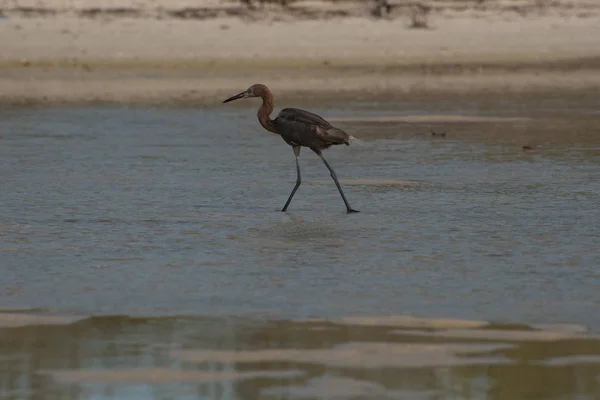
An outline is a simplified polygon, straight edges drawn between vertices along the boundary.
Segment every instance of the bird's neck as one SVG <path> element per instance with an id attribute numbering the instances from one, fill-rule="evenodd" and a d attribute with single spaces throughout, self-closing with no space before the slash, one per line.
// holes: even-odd
<path id="1" fill-rule="evenodd" d="M 271 93 L 267 92 L 261 96 L 263 101 L 263 102 L 257 113 L 258 119 L 261 125 L 267 130 L 274 133 L 278 133 L 276 132 L 273 120 L 271 120 L 270 115 L 273 111 L 274 107 L 274 99 Z"/>

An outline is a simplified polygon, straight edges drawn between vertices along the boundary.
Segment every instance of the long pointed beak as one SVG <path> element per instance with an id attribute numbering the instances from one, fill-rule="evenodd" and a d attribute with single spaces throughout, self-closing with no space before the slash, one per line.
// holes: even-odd
<path id="1" fill-rule="evenodd" d="M 244 98 L 246 96 L 246 92 L 242 92 L 229 98 L 223 101 L 223 103 L 225 103 L 242 98 Z"/>

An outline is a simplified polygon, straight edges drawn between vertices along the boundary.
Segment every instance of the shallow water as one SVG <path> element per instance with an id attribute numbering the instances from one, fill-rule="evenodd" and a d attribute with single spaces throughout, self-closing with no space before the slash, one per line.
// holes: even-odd
<path id="1" fill-rule="evenodd" d="M 285 321 L 263 321 L 234 318 L 165 317 L 161 318 L 94 317 L 76 322 L 59 321 L 43 326 L 35 326 L 33 319 L 21 322 L 21 326 L 0 330 L 0 399 L 298 399 L 437 399 L 597 399 L 600 393 L 600 338 L 582 333 L 580 326 L 516 326 L 488 325 L 478 321 L 401 318 Z"/>
<path id="2" fill-rule="evenodd" d="M 2 186 L 0 225 L 0 307 L 10 311 L 35 310 L 35 314 L 81 315 L 198 316 L 184 323 L 161 319 L 93 319 L 81 325 L 41 328 L 7 328 L 0 331 L 0 344 L 8 357 L 16 356 L 39 361 L 38 365 L 0 367 L 0 387 L 13 380 L 37 393 L 56 387 L 23 372 L 59 368 L 136 366 L 178 368 L 163 352 L 152 362 L 153 352 L 136 349 L 131 356 L 121 344 L 109 352 L 79 354 L 77 348 L 110 346 L 131 334 L 131 345 L 218 348 L 269 348 L 273 334 L 284 347 L 313 348 L 358 341 L 396 342 L 457 340 L 446 335 L 381 336 L 355 328 L 340 328 L 335 339 L 292 321 L 308 318 L 397 315 L 472 319 L 510 324 L 569 323 L 600 331 L 600 231 L 600 117 L 597 93 L 570 97 L 546 95 L 497 98 L 434 98 L 381 102 L 354 101 L 334 105 L 302 103 L 362 140 L 362 144 L 329 149 L 325 155 L 339 176 L 350 203 L 362 213 L 347 215 L 340 197 L 320 160 L 305 148 L 300 156 L 304 181 L 286 214 L 280 212 L 296 178 L 292 150 L 278 137 L 263 131 L 255 119 L 255 101 L 204 109 L 146 109 L 119 107 L 18 109 L 1 110 L 0 171 Z M 119 382 L 92 389 L 75 379 L 56 398 L 283 398 L 282 382 L 299 397 L 322 398 L 318 388 L 353 385 L 360 390 L 385 390 L 385 396 L 400 398 L 556 398 L 578 394 L 587 399 L 598 393 L 598 369 L 577 358 L 565 368 L 576 371 L 562 387 L 545 392 L 557 366 L 530 367 L 539 383 L 523 382 L 530 390 L 545 393 L 510 397 L 510 391 L 494 392 L 500 379 L 509 387 L 521 378 L 523 365 L 445 367 L 456 363 L 420 366 L 427 383 L 436 375 L 451 387 L 457 367 L 482 394 L 448 394 L 446 385 L 419 385 L 433 393 L 397 393 L 392 390 L 413 390 L 414 377 L 397 364 L 340 371 L 318 357 L 319 372 L 258 378 L 260 390 L 234 395 L 227 391 L 176 394 L 181 385 L 146 384 L 143 394 L 115 394 Z M 599 356 L 597 340 L 574 343 L 526 345 L 512 358 L 537 359 L 531 352 L 556 351 L 556 356 Z M 365 388 L 366 383 L 307 381 L 307 377 L 323 378 L 333 367 L 335 376 L 350 377 L 382 386 Z M 255 343 L 246 338 L 246 318 L 267 334 Z M 464 334 L 461 340 L 471 343 L 482 338 Z M 446 137 L 432 136 L 431 131 L 446 132 Z M 280 332 L 275 320 L 289 327 Z"/>

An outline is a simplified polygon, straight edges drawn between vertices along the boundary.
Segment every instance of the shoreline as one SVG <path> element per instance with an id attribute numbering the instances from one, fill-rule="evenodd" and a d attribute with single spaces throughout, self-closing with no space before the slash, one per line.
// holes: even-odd
<path id="1" fill-rule="evenodd" d="M 110 67 L 88 64 L 84 66 L 54 67 L 49 71 L 44 67 L 27 67 L 25 73 L 20 69 L 0 69 L 0 104 L 19 106 L 121 104 L 157 106 L 217 106 L 223 99 L 256 83 L 268 84 L 278 101 L 309 100 L 390 100 L 411 97 L 442 96 L 509 96 L 523 94 L 561 93 L 561 95 L 598 92 L 600 88 L 600 73 L 598 69 L 578 66 L 570 61 L 564 64 L 515 66 L 499 64 L 483 67 L 477 64 L 455 65 L 448 67 L 431 65 L 419 72 L 419 66 L 391 67 L 387 71 L 368 66 L 356 67 L 344 73 L 344 68 L 313 66 L 292 70 L 276 67 L 241 72 L 235 68 L 194 67 L 166 68 L 162 66 L 137 65 L 125 63 Z"/>
<path id="2" fill-rule="evenodd" d="M 459 96 L 509 96 L 523 94 L 552 94 L 558 92 L 562 94 L 596 93 L 600 87 L 600 77 L 596 72 L 584 75 L 580 72 L 572 74 L 508 74 L 473 77 L 438 76 L 431 78 L 420 76 L 393 77 L 382 81 L 377 77 L 365 77 L 348 88 L 346 83 L 325 78 L 321 79 L 309 78 L 289 84 L 261 79 L 216 80 L 172 79 L 139 79 L 79 81 L 69 80 L 33 80 L 29 82 L 0 81 L 3 90 L 0 96 L 0 106 L 41 106 L 117 104 L 159 106 L 218 106 L 224 98 L 241 91 L 254 83 L 267 83 L 279 101 L 350 100 L 397 100 L 410 97 L 445 96 L 449 98 Z"/>
<path id="3" fill-rule="evenodd" d="M 131 104 L 212 104 L 224 95 L 244 89 L 254 83 L 266 83 L 278 97 L 288 99 L 320 96 L 337 98 L 376 97 L 393 94 L 440 94 L 560 91 L 569 92 L 600 89 L 600 48 L 596 45 L 600 32 L 600 9 L 578 0 L 572 8 L 549 7 L 524 17 L 509 7 L 530 5 L 534 0 L 503 2 L 499 0 L 487 8 L 475 7 L 460 12 L 443 2 L 432 4 L 439 10 L 431 15 L 431 27 L 427 29 L 409 29 L 405 15 L 384 19 L 367 18 L 363 7 L 361 16 L 283 20 L 288 10 L 269 5 L 267 15 L 258 20 L 217 16 L 202 20 L 144 17 L 81 18 L 61 11 L 49 16 L 25 16 L 3 10 L 4 19 L 0 20 L 0 35 L 3 39 L 3 49 L 0 53 L 0 103 L 7 105 L 124 103 Z M 338 7 L 355 10 L 357 3 L 301 2 L 297 5 L 305 10 Z M 220 7 L 240 7 L 235 3 L 214 0 L 202 10 L 209 10 Z M 98 0 L 79 0 L 79 7 L 94 5 Z M 59 0 L 43 0 L 47 8 L 59 4 Z M 105 7 L 119 3 L 127 5 L 129 0 L 115 0 Z M 186 1 L 178 0 L 172 7 L 187 5 Z"/>

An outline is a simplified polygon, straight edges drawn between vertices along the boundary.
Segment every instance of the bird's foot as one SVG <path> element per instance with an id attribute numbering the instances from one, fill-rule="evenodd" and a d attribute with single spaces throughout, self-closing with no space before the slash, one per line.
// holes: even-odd
<path id="1" fill-rule="evenodd" d="M 347 212 L 348 214 L 352 213 L 356 213 L 360 212 L 360 211 L 349 208 L 348 210 L 347 208 Z"/>

